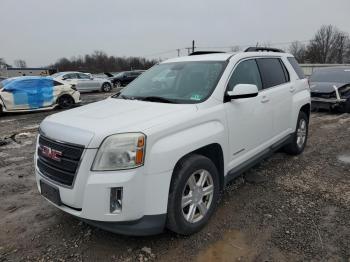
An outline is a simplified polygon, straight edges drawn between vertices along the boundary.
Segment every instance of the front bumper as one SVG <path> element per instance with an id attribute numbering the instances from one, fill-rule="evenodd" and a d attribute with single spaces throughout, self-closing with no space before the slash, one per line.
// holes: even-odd
<path id="1" fill-rule="evenodd" d="M 333 86 L 335 94 L 335 97 L 330 98 L 314 97 L 312 95 L 311 100 L 311 104 L 312 108 L 317 108 L 330 109 L 335 108 L 340 106 L 348 100 L 346 98 L 342 98 L 340 93 L 337 87 L 335 86 Z"/>
<path id="2" fill-rule="evenodd" d="M 35 172 L 38 189 L 41 193 L 40 180 L 48 184 L 58 188 L 62 204 L 59 206 L 51 202 L 49 202 L 58 208 L 88 223 L 110 231 L 124 234 L 137 235 L 155 234 L 161 232 L 164 228 L 167 209 L 168 194 L 172 171 L 163 172 L 158 174 L 147 174 L 145 167 L 127 170 L 100 172 L 96 172 L 89 170 L 98 149 L 85 149 L 73 185 L 69 187 L 56 183 L 43 175 L 36 166 Z M 110 192 L 113 187 L 123 188 L 122 210 L 117 213 L 110 213 Z"/>

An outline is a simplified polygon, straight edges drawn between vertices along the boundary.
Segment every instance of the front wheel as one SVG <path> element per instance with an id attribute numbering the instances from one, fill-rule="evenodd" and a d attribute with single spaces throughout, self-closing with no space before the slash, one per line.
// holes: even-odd
<path id="1" fill-rule="evenodd" d="M 102 86 L 102 91 L 105 92 L 109 92 L 113 89 L 112 88 L 111 84 L 107 83 L 104 83 Z"/>
<path id="2" fill-rule="evenodd" d="M 286 153 L 293 155 L 297 155 L 302 153 L 303 152 L 306 145 L 307 140 L 308 136 L 308 127 L 309 121 L 308 117 L 305 112 L 301 111 L 300 110 L 297 123 L 296 130 L 292 136 L 292 140 L 284 149 Z"/>
<path id="3" fill-rule="evenodd" d="M 211 160 L 206 157 L 199 155 L 191 155 L 179 163 L 173 174 L 173 178 L 171 183 L 168 201 L 167 228 L 179 234 L 185 235 L 189 235 L 199 231 L 208 221 L 211 216 L 214 212 L 218 202 L 220 189 L 219 184 L 219 174 L 216 167 Z"/>
<path id="4" fill-rule="evenodd" d="M 59 98 L 58 103 L 59 107 L 63 109 L 67 109 L 71 108 L 74 104 L 75 103 L 73 98 L 71 96 L 67 95 L 63 95 L 63 96 Z"/>

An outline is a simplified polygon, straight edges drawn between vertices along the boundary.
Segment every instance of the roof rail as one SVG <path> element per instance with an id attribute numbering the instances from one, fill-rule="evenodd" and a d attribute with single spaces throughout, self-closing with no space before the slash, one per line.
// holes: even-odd
<path id="1" fill-rule="evenodd" d="M 200 55 L 211 54 L 220 53 L 224 53 L 226 52 L 218 51 L 194 51 L 196 52 L 191 52 L 193 53 L 189 54 L 189 56 Z"/>
<path id="2" fill-rule="evenodd" d="M 264 52 L 262 51 L 271 52 L 275 52 L 284 53 L 284 51 L 280 49 L 275 48 L 263 47 L 249 47 L 243 52 Z"/>

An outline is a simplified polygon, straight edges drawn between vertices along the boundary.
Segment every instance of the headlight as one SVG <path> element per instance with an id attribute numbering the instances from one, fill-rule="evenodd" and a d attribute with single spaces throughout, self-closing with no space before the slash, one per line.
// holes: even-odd
<path id="1" fill-rule="evenodd" d="M 94 171 L 108 171 L 113 170 L 128 169 L 138 167 L 142 165 L 144 161 L 145 143 L 146 138 L 144 134 L 140 133 L 125 133 L 123 134 L 118 134 L 112 135 L 106 138 L 103 142 L 98 151 L 93 164 L 92 169 Z"/>

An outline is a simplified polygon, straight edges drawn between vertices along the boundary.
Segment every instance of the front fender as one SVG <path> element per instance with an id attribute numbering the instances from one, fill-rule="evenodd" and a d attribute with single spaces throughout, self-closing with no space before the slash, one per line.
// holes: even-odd
<path id="1" fill-rule="evenodd" d="M 159 173 L 171 170 L 173 170 L 177 162 L 184 156 L 200 148 L 210 144 L 216 143 L 220 145 L 224 148 L 223 146 L 225 139 L 224 125 L 219 120 L 213 120 L 190 127 L 184 129 L 168 135 L 164 136 L 153 142 L 153 146 L 148 151 L 146 148 L 146 157 L 145 161 L 147 164 L 147 173 Z"/>

